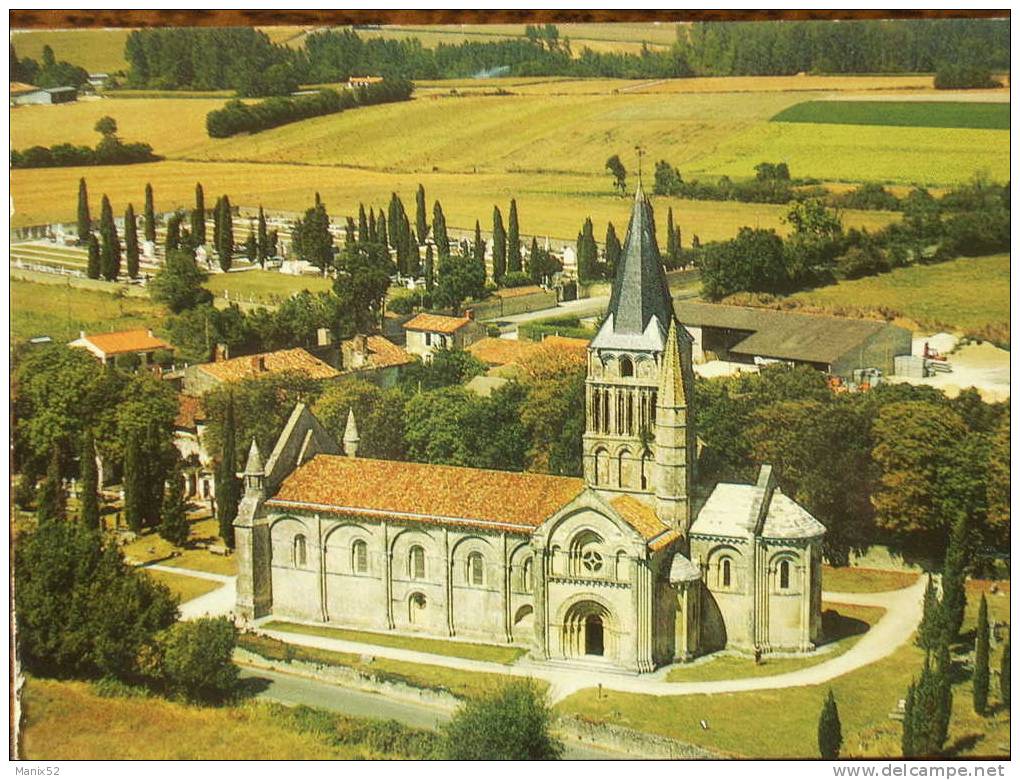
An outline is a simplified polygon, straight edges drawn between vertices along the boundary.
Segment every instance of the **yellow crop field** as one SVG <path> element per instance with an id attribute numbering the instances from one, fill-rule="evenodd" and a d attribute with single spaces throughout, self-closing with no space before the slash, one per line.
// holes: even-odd
<path id="1" fill-rule="evenodd" d="M 44 45 L 51 45 L 57 61 L 66 61 L 85 68 L 91 72 L 105 72 L 110 73 L 126 69 L 127 64 L 124 58 L 124 45 L 130 29 L 83 29 L 79 30 L 48 30 L 12 31 L 11 42 L 14 46 L 18 57 L 22 59 L 28 57 L 40 62 Z"/>
<path id="2" fill-rule="evenodd" d="M 510 198 L 517 198 L 522 234 L 574 241 L 585 217 L 591 216 L 601 237 L 610 219 L 622 231 L 630 214 L 630 199 L 611 195 L 607 175 L 475 173 L 396 173 L 312 165 L 207 163 L 168 161 L 144 165 L 22 170 L 10 172 L 15 211 L 13 226 L 74 219 L 78 178 L 85 176 L 94 202 L 104 193 L 109 194 L 115 213 L 121 213 L 129 201 L 140 207 L 146 181 L 153 184 L 157 211 L 192 206 L 195 182 L 202 182 L 208 202 L 221 193 L 229 193 L 232 203 L 299 212 L 311 206 L 316 191 L 320 192 L 332 216 L 355 215 L 359 201 L 384 209 L 393 191 L 399 193 L 408 208 L 413 208 L 414 194 L 419 182 L 425 186 L 428 200 L 440 199 L 450 228 L 473 229 L 476 218 L 488 229 L 494 204 L 499 205 L 506 220 Z M 729 238 L 745 225 L 786 230 L 781 220 L 788 209 L 784 206 L 655 198 L 661 241 L 665 241 L 665 212 L 671 205 L 686 246 L 694 233 L 703 241 Z M 887 212 L 849 212 L 844 213 L 844 224 L 875 229 L 899 218 Z"/>
<path id="3" fill-rule="evenodd" d="M 775 122 L 758 124 L 720 142 L 715 150 L 698 158 L 689 171 L 742 176 L 759 160 L 786 160 L 794 175 L 830 180 L 855 181 L 864 180 L 943 185 L 967 181 L 977 172 L 984 171 L 997 181 L 1009 180 L 1010 130 L 993 130 L 805 124 Z"/>

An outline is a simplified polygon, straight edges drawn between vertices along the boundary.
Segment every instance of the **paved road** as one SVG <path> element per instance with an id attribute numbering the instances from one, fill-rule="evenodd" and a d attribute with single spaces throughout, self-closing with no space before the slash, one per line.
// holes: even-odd
<path id="1" fill-rule="evenodd" d="M 302 704 L 358 717 L 395 720 L 411 727 L 435 730 L 450 719 L 451 714 L 444 710 L 408 701 L 390 699 L 381 695 L 332 685 L 324 682 L 273 671 L 243 667 L 240 676 L 244 679 L 255 679 L 263 681 L 267 686 L 258 697 L 292 706 Z M 568 743 L 564 758 L 569 760 L 604 759 L 619 759 L 629 757 L 618 753 Z"/>
<path id="2" fill-rule="evenodd" d="M 777 689 L 823 683 L 885 658 L 907 641 L 920 621 L 925 581 L 919 577 L 916 583 L 905 589 L 882 593 L 823 593 L 824 600 L 838 603 L 880 606 L 887 612 L 851 649 L 829 660 L 801 670 L 773 676 L 698 682 L 668 682 L 662 679 L 664 670 L 652 676 L 634 676 L 602 671 L 567 668 L 556 668 L 522 659 L 513 665 L 465 659 L 323 637 L 261 629 L 263 633 L 290 643 L 349 653 L 367 654 L 415 663 L 436 665 L 471 671 L 538 678 L 549 682 L 551 701 L 558 701 L 581 689 L 602 685 L 604 689 L 653 695 L 684 695 Z"/>

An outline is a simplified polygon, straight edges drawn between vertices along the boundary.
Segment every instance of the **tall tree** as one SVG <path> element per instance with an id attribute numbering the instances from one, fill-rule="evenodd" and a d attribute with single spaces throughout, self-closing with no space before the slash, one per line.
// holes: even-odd
<path id="1" fill-rule="evenodd" d="M 332 267 L 334 260 L 334 248 L 332 235 L 329 229 L 330 220 L 324 204 L 320 200 L 305 212 L 303 219 L 299 220 L 292 233 L 292 246 L 299 259 L 310 263 L 322 271 Z"/>
<path id="2" fill-rule="evenodd" d="M 121 258 L 121 248 L 114 221 L 112 209 L 108 197 L 104 194 L 102 200 L 100 226 L 101 248 L 101 271 L 104 278 L 109 281 L 116 281 L 120 272 Z"/>
<path id="3" fill-rule="evenodd" d="M 224 196 L 220 195 L 216 200 L 213 211 L 213 249 L 219 250 L 221 239 L 223 208 L 223 200 Z"/>
<path id="4" fill-rule="evenodd" d="M 622 258 L 622 246 L 614 227 L 613 222 L 608 222 L 605 241 L 606 278 L 610 280 L 614 280 L 619 262 Z"/>
<path id="5" fill-rule="evenodd" d="M 379 328 L 383 311 L 383 302 L 390 283 L 390 278 L 394 269 L 388 251 L 380 245 L 369 243 L 357 243 L 345 247 L 338 260 L 338 271 L 333 286 L 338 308 L 349 319 L 346 324 L 356 332 L 365 333 Z"/>
<path id="6" fill-rule="evenodd" d="M 265 261 L 269 258 L 268 249 L 268 241 L 267 224 L 264 211 L 260 203 L 258 215 L 257 242 L 257 250 L 258 260 L 261 266 L 265 267 Z"/>
<path id="7" fill-rule="evenodd" d="M 181 249 L 181 234 L 180 227 L 182 219 L 180 212 L 176 212 L 167 219 L 167 225 L 165 243 L 165 250 L 168 258 L 171 253 Z"/>
<path id="8" fill-rule="evenodd" d="M 917 645 L 929 651 L 935 651 L 944 634 L 942 607 L 932 578 L 929 573 L 924 598 L 922 619 L 917 631 L 916 640 Z"/>
<path id="9" fill-rule="evenodd" d="M 988 706 L 989 682 L 990 678 L 989 657 L 989 630 L 987 600 L 982 593 L 976 628 L 974 666 L 972 682 L 973 690 L 973 703 L 975 712 L 980 715 L 986 714 Z"/>
<path id="10" fill-rule="evenodd" d="M 433 235 L 439 257 L 441 259 L 450 255 L 450 244 L 445 217 L 440 203 L 437 199 L 434 204 L 433 217 Z"/>
<path id="11" fill-rule="evenodd" d="M 419 244 L 424 244 L 428 234 L 429 228 L 427 220 L 425 191 L 423 185 L 419 184 L 416 195 L 416 211 L 415 222 L 417 235 Z"/>
<path id="12" fill-rule="evenodd" d="M 141 446 L 138 431 L 132 430 L 127 432 L 124 444 L 123 473 L 124 507 L 124 516 L 129 529 L 136 533 L 141 532 L 144 522 L 145 499 L 144 468 L 142 463 Z"/>
<path id="13" fill-rule="evenodd" d="M 254 230 L 251 230 L 247 235 L 245 243 L 245 254 L 251 263 L 259 263 L 258 252 L 258 246 L 256 234 Z"/>
<path id="14" fill-rule="evenodd" d="M 45 478 L 37 497 L 36 517 L 40 525 L 52 521 L 63 521 L 66 517 L 66 493 L 64 489 L 62 462 L 59 448 L 55 447 L 52 451 L 48 464 Z"/>
<path id="15" fill-rule="evenodd" d="M 434 255 L 432 246 L 430 243 L 426 248 L 424 274 L 425 272 L 425 278 L 426 290 L 431 293 L 434 288 L 435 282 L 435 270 Z"/>
<path id="16" fill-rule="evenodd" d="M 378 241 L 385 246 L 390 246 L 390 239 L 386 216 L 381 208 L 376 222 L 377 236 Z"/>
<path id="17" fill-rule="evenodd" d="M 83 438 L 83 444 L 80 461 L 80 515 L 81 521 L 86 527 L 95 529 L 102 530 L 98 491 L 98 480 L 95 448 L 92 432 L 87 430 Z"/>
<path id="18" fill-rule="evenodd" d="M 485 255 L 486 245 L 481 235 L 480 222 L 476 219 L 473 253 L 475 263 L 481 266 L 484 271 L 485 268 Z"/>
<path id="19" fill-rule="evenodd" d="M 606 160 L 605 168 L 612 175 L 614 182 L 614 188 L 620 191 L 621 196 L 626 193 L 626 180 L 627 172 L 618 155 L 615 154 Z"/>
<path id="20" fill-rule="evenodd" d="M 185 250 L 177 249 L 168 252 L 164 264 L 157 272 L 149 286 L 150 294 L 153 300 L 164 304 L 175 314 L 212 301 L 212 294 L 203 286 L 207 278 L 206 272 L 198 266 L 193 256 Z"/>
<path id="21" fill-rule="evenodd" d="M 364 205 L 364 203 L 359 204 L 358 225 L 358 241 L 363 243 L 370 240 L 367 218 Z"/>
<path id="22" fill-rule="evenodd" d="M 493 278 L 496 284 L 501 284 L 507 270 L 507 237 L 499 207 L 494 205 L 493 216 Z"/>
<path id="23" fill-rule="evenodd" d="M 577 264 L 579 281 L 589 281 L 597 278 L 598 247 L 594 237 L 594 230 L 590 216 L 585 222 L 578 238 L 577 253 Z"/>
<path id="24" fill-rule="evenodd" d="M 144 224 L 144 232 L 145 240 L 151 242 L 155 242 L 156 238 L 156 232 L 154 208 L 153 191 L 151 184 L 147 183 L 145 189 Z"/>
<path id="25" fill-rule="evenodd" d="M 674 268 L 678 265 L 679 251 L 677 244 L 677 234 L 674 225 L 674 221 L 672 207 L 669 207 L 667 214 L 667 267 Z"/>
<path id="26" fill-rule="evenodd" d="M 101 275 L 101 267 L 100 246 L 95 234 L 89 234 L 87 241 L 88 254 L 87 275 L 89 279 L 99 279 Z"/>
<path id="27" fill-rule="evenodd" d="M 195 207 L 191 215 L 191 234 L 195 245 L 200 246 L 206 243 L 206 229 L 205 220 L 206 214 L 204 202 L 204 193 L 201 183 L 196 183 L 195 194 Z"/>
<path id="28" fill-rule="evenodd" d="M 511 200 L 508 222 L 507 247 L 507 271 L 511 273 L 522 271 L 522 263 L 519 228 L 518 213 L 515 199 Z"/>
<path id="29" fill-rule="evenodd" d="M 231 269 L 234 246 L 234 238 L 231 206 L 228 196 L 224 195 L 221 202 L 220 209 L 221 214 L 220 221 L 219 239 L 217 247 L 220 268 L 225 272 Z"/>
<path id="30" fill-rule="evenodd" d="M 87 241 L 87 236 L 90 235 L 92 229 L 86 182 L 83 176 L 79 181 L 78 196 L 77 219 L 77 226 L 78 244 L 81 245 Z"/>
<path id="31" fill-rule="evenodd" d="M 537 237 L 533 237 L 526 262 L 526 271 L 531 281 L 535 284 L 540 284 L 542 280 L 542 276 L 544 269 L 544 265 L 542 255 L 542 250 L 538 247 Z"/>
<path id="32" fill-rule="evenodd" d="M 818 726 L 818 743 L 820 758 L 831 761 L 838 759 L 842 741 L 841 724 L 833 691 L 830 689 L 821 711 Z"/>
<path id="33" fill-rule="evenodd" d="M 158 532 L 161 537 L 172 544 L 179 547 L 184 545 L 188 538 L 190 532 L 187 516 L 187 504 L 184 493 L 184 477 L 180 457 L 175 457 L 173 466 L 171 470 L 162 502 Z"/>
<path id="34" fill-rule="evenodd" d="M 221 458 L 216 477 L 216 493 L 217 515 L 220 537 L 228 548 L 233 549 L 234 545 L 233 521 L 236 517 L 241 494 L 240 481 L 236 476 L 237 460 L 235 433 L 234 401 L 232 394 L 228 399 L 223 428 Z"/>
<path id="35" fill-rule="evenodd" d="M 954 641 L 959 634 L 963 621 L 966 605 L 966 575 L 968 567 L 969 524 L 966 515 L 960 515 L 953 525 L 943 568 L 942 583 L 943 594 L 942 598 L 943 626 L 947 642 Z"/>
<path id="36" fill-rule="evenodd" d="M 140 256 L 137 229 L 137 222 L 132 203 L 128 205 L 125 214 L 125 248 L 127 272 L 130 278 L 134 279 L 138 277 Z"/>
<path id="37" fill-rule="evenodd" d="M 939 754 L 947 736 L 948 716 L 951 704 L 951 685 L 946 672 L 939 663 L 932 665 L 930 653 L 926 658 L 920 678 L 908 689 L 903 725 L 903 757 L 930 758 Z"/>
<path id="38" fill-rule="evenodd" d="M 379 240 L 374 209 L 369 208 L 368 213 L 368 236 L 370 241 L 380 243 Z"/>

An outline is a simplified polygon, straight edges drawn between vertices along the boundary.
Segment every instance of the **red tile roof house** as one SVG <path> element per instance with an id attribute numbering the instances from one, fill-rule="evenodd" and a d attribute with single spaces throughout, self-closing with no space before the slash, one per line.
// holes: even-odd
<path id="1" fill-rule="evenodd" d="M 292 371 L 303 374 L 312 379 L 332 380 L 340 377 L 340 372 L 301 347 L 251 355 L 190 366 L 185 370 L 184 391 L 189 394 L 199 396 L 221 383 L 253 378 Z"/>
<path id="2" fill-rule="evenodd" d="M 465 349 L 485 336 L 485 329 L 469 314 L 462 317 L 452 317 L 438 314 L 422 313 L 407 321 L 403 326 L 406 332 L 406 351 L 420 356 L 426 361 L 430 360 L 433 352 L 438 348 Z"/>
<path id="3" fill-rule="evenodd" d="M 151 363 L 155 352 L 159 350 L 174 350 L 170 343 L 154 336 L 151 330 L 138 329 L 134 330 L 88 335 L 82 330 L 79 338 L 71 342 L 68 346 L 87 349 L 105 365 L 112 359 L 129 354 L 136 354 L 144 365 Z"/>

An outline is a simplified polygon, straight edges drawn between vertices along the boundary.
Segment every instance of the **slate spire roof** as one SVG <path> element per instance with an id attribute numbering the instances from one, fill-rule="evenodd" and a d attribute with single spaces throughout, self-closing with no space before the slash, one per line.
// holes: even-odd
<path id="1" fill-rule="evenodd" d="M 657 316 L 660 327 L 666 330 L 672 315 L 672 304 L 656 239 L 654 217 L 651 205 L 640 184 L 637 189 L 623 249 L 623 256 L 618 266 L 608 310 L 613 316 L 614 331 L 618 333 L 640 334 L 644 332 L 652 316 Z"/>
<path id="2" fill-rule="evenodd" d="M 250 446 L 244 473 L 248 475 L 257 475 L 264 474 L 264 467 L 260 451 L 253 436 Z"/>

